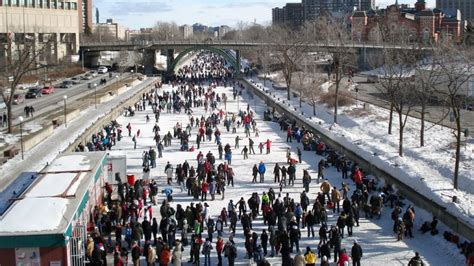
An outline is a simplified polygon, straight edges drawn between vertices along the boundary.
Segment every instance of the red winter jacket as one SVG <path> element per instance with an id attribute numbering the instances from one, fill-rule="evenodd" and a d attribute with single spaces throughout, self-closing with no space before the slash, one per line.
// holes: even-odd
<path id="1" fill-rule="evenodd" d="M 354 182 L 357 184 L 362 184 L 363 179 L 363 175 L 360 169 L 357 169 L 354 174 Z"/>
<path id="2" fill-rule="evenodd" d="M 216 244 L 216 249 L 218 254 L 221 254 L 223 250 L 224 246 L 224 241 L 221 239 L 219 239 Z"/>
<path id="3" fill-rule="evenodd" d="M 347 262 L 345 261 L 349 262 L 349 257 L 347 253 L 341 253 L 339 257 L 338 266 L 344 266 L 344 262 Z"/>
<path id="4" fill-rule="evenodd" d="M 208 185 L 209 187 L 208 183 L 204 182 L 203 182 L 201 186 L 201 190 L 203 193 L 207 193 L 208 191 Z"/>

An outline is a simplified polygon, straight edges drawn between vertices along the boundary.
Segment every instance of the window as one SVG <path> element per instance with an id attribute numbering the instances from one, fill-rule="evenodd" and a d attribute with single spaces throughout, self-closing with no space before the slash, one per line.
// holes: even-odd
<path id="1" fill-rule="evenodd" d="M 34 5 L 34 1 L 32 0 L 27 0 L 26 3 L 27 1 L 26 6 L 29 7 L 33 7 Z"/>
<path id="2" fill-rule="evenodd" d="M 65 4 L 62 0 L 60 3 L 59 1 L 59 7 L 60 9 L 64 9 L 65 8 Z"/>
<path id="3" fill-rule="evenodd" d="M 19 4 L 19 0 L 11 0 L 11 6 L 18 6 Z"/>
<path id="4" fill-rule="evenodd" d="M 71 9 L 76 10 L 77 10 L 77 3 L 76 2 L 72 2 L 71 4 L 71 6 L 72 4 Z"/>

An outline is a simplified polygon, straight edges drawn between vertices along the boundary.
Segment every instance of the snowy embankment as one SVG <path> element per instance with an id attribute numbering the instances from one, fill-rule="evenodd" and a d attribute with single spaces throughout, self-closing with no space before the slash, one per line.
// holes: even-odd
<path id="1" fill-rule="evenodd" d="M 21 159 L 21 156 L 17 156 L 7 161 L 4 165 L 0 166 L 0 189 L 3 189 L 7 185 L 22 172 L 27 171 L 39 171 L 56 158 L 58 154 L 64 151 L 78 138 L 83 135 L 87 129 L 101 118 L 106 115 L 115 107 L 121 104 L 124 100 L 133 96 L 137 91 L 145 86 L 154 82 L 154 79 L 147 79 L 134 87 L 130 87 L 125 93 L 104 104 L 98 105 L 97 109 L 92 106 L 80 112 L 79 116 L 68 122 L 67 128 L 63 126 L 56 128 L 53 134 L 35 147 L 24 153 L 24 160 Z"/>
<path id="2" fill-rule="evenodd" d="M 404 135 L 404 157 L 398 157 L 398 118 L 394 117 L 392 136 L 387 133 L 389 112 L 385 109 L 373 106 L 364 109 L 361 104 L 340 108 L 339 121 L 337 125 L 333 124 L 333 115 L 331 110 L 321 104 L 316 107 L 316 116 L 312 116 L 312 106 L 305 103 L 299 109 L 299 99 L 295 97 L 290 102 L 291 108 L 296 108 L 298 113 L 304 112 L 304 119 L 325 130 L 326 134 L 349 146 L 353 147 L 356 152 L 380 168 L 384 169 L 389 173 L 440 205 L 445 206 L 447 211 L 472 225 L 474 220 L 474 146 L 471 142 L 462 148 L 462 158 L 459 174 L 459 190 L 453 190 L 454 149 L 452 147 L 454 140 L 452 129 L 426 122 L 425 141 L 425 147 L 419 147 L 419 136 L 420 120 L 415 118 L 408 118 Z M 270 85 L 264 88 L 275 95 L 274 101 L 282 103 L 286 98 L 286 91 L 273 90 Z M 258 80 L 252 80 L 258 84 L 259 89 L 263 89 L 263 84 Z M 460 200 L 456 203 L 452 202 L 452 196 L 456 196 Z"/>
<path id="3" fill-rule="evenodd" d="M 242 138 L 239 149 L 234 149 L 236 135 L 226 131 L 222 124 L 219 127 L 223 144 L 229 143 L 232 147 L 233 157 L 231 166 L 236 174 L 235 179 L 235 186 L 226 186 L 225 199 L 221 200 L 221 195 L 216 195 L 216 200 L 211 201 L 208 194 L 209 214 L 215 220 L 222 209 L 227 207 L 229 200 L 233 200 L 234 204 L 243 196 L 246 201 L 254 191 L 260 195 L 271 188 L 278 194 L 280 186 L 274 182 L 272 172 L 275 163 L 286 166 L 286 150 L 291 147 L 292 157 L 296 158 L 296 147 L 302 144 L 295 142 L 289 143 L 285 141 L 286 132 L 282 131 L 277 123 L 263 121 L 262 113 L 268 108 L 258 97 L 249 97 L 245 91 L 239 100 L 232 99 L 232 88 L 217 87 L 217 94 L 225 93 L 228 97 L 227 112 L 236 114 L 238 106 L 243 110 L 248 106 L 256 112 L 257 126 L 260 131 L 260 137 L 251 136 L 257 146 L 268 139 L 272 140 L 271 154 L 261 154 L 255 146 L 256 154 L 252 154 L 244 161 L 241 151 L 248 142 L 242 127 L 237 128 L 237 134 Z M 350 237 L 345 236 L 341 245 L 350 252 L 354 239 L 358 240 L 364 250 L 362 265 L 407 265 L 410 258 L 414 256 L 414 251 L 419 251 L 426 265 L 462 265 L 464 260 L 456 246 L 444 240 L 441 234 L 436 236 L 415 232 L 415 238 L 407 238 L 403 241 L 397 241 L 392 231 L 393 222 L 390 217 L 391 208 L 384 208 L 382 217 L 378 219 L 365 219 L 362 214 L 359 227 L 354 227 L 354 235 Z M 127 173 L 134 173 L 140 179 L 142 175 L 142 156 L 144 151 L 155 146 L 153 128 L 154 122 L 146 122 L 146 115 L 153 116 L 152 108 L 148 107 L 145 111 L 137 111 L 134 117 L 121 117 L 116 120 L 122 125 L 131 124 L 133 133 L 140 129 L 140 136 L 137 140 L 137 149 L 134 149 L 131 137 L 126 136 L 112 149 L 127 152 Z M 151 168 L 150 177 L 158 181 L 159 191 L 167 187 L 164 168 L 168 161 L 174 166 L 187 160 L 190 165 L 196 167 L 196 158 L 199 151 L 205 154 L 210 151 L 216 156 L 216 164 L 224 162 L 218 159 L 217 145 L 214 141 L 201 143 L 201 147 L 192 152 L 183 152 L 179 150 L 179 140 L 173 138 L 171 146 L 164 149 L 163 158 L 157 158 L 157 168 Z M 294 186 L 283 187 L 281 198 L 288 194 L 298 202 L 303 189 L 301 175 L 305 168 L 315 180 L 317 175 L 317 163 L 323 158 L 313 152 L 303 151 L 302 163 L 297 164 L 297 177 Z M 160 134 L 173 132 L 173 127 L 179 122 L 184 128 L 189 122 L 189 116 L 184 113 L 169 113 L 163 112 L 158 123 L 161 129 Z M 249 265 L 246 256 L 242 226 L 239 221 L 234 239 L 237 246 L 237 265 Z M 186 191 L 182 192 L 174 181 L 171 186 L 174 191 L 172 205 L 175 209 L 178 204 L 185 208 L 192 203 L 196 204 L 200 202 L 187 195 Z M 315 226 L 316 237 L 307 237 L 307 228 L 301 231 L 300 249 L 304 251 L 308 245 L 314 251 L 319 241 L 318 232 L 320 226 Z M 252 166 L 262 161 L 266 164 L 265 183 L 252 183 Z M 333 185 L 339 187 L 342 181 L 341 176 L 334 167 L 329 167 L 325 175 Z M 415 229 L 419 228 L 423 221 L 431 220 L 431 215 L 416 207 Z M 310 186 L 308 196 L 312 205 L 317 194 L 321 189 L 314 179 Z M 253 223 L 253 231 L 259 234 L 267 228 L 260 215 Z M 165 196 L 160 192 L 157 206 L 153 206 L 153 216 L 160 221 L 159 208 Z M 193 109 L 193 117 L 209 116 L 211 114 L 202 107 Z M 335 225 L 338 215 L 328 209 L 328 225 Z M 273 266 L 282 265 L 280 256 L 272 258 L 266 257 Z M 217 265 L 215 242 L 216 233 L 214 233 L 214 249 L 211 254 L 212 265 Z M 188 261 L 191 247 L 187 245 L 183 253 L 183 262 Z M 197 129 L 193 127 L 190 145 L 196 147 L 194 139 Z M 229 240 L 229 231 L 227 227 L 223 234 L 224 241 Z M 439 231 L 450 230 L 440 223 Z M 166 85 L 162 88 L 169 91 L 176 89 Z M 351 194 L 355 189 L 350 180 Z M 225 257 L 223 266 L 228 264 Z M 202 236 L 207 237 L 207 230 Z M 180 230 L 176 238 L 180 238 Z M 191 265 L 189 262 L 182 265 Z M 225 108 L 222 104 L 219 108 Z M 145 264 L 143 257 L 141 262 Z"/>

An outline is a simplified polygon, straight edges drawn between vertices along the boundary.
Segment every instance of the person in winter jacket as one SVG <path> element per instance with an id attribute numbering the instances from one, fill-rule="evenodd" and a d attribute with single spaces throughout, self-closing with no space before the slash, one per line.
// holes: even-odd
<path id="1" fill-rule="evenodd" d="M 347 254 L 345 249 L 343 249 L 340 254 L 339 257 L 338 264 L 336 265 L 341 266 L 345 266 L 346 261 L 348 264 L 349 262 L 349 258 L 348 254 Z"/>
<path id="2" fill-rule="evenodd" d="M 156 252 L 155 248 L 152 247 L 152 245 L 149 245 L 148 248 L 147 261 L 147 265 L 149 266 L 153 266 L 155 265 L 156 257 Z"/>
<path id="3" fill-rule="evenodd" d="M 172 254 L 173 264 L 175 266 L 181 266 L 182 262 L 182 252 L 183 248 L 181 242 L 178 240 L 176 240 L 174 249 Z"/>
<path id="4" fill-rule="evenodd" d="M 140 248 L 137 243 L 138 242 L 134 241 L 132 246 L 132 250 L 131 252 L 133 264 L 135 266 L 140 266 L 140 255 L 141 253 Z"/>
<path id="5" fill-rule="evenodd" d="M 163 248 L 159 257 L 160 262 L 160 266 L 168 266 L 171 261 L 171 252 L 169 246 L 166 244 L 164 244 Z"/>
<path id="6" fill-rule="evenodd" d="M 320 187 L 321 191 L 323 194 L 323 196 L 326 196 L 327 195 L 328 200 L 332 200 L 330 198 L 329 192 L 330 194 L 331 189 L 331 185 L 327 179 L 325 179 L 321 185 Z"/>
<path id="7" fill-rule="evenodd" d="M 293 262 L 293 266 L 305 266 L 306 264 L 304 255 L 302 253 L 298 252 L 298 254 L 294 257 Z"/>
<path id="8" fill-rule="evenodd" d="M 224 248 L 224 242 L 221 236 L 218 236 L 218 238 L 216 244 L 216 250 L 218 258 L 218 266 L 222 266 L 222 255 Z"/>
<path id="9" fill-rule="evenodd" d="M 310 247 L 308 245 L 305 255 L 305 260 L 306 266 L 315 266 L 316 264 L 317 259 L 317 255 L 313 252 L 312 251 Z"/>
<path id="10" fill-rule="evenodd" d="M 324 256 L 322 257 L 321 266 L 330 266 L 330 264 L 328 258 L 329 257 Z"/>
<path id="11" fill-rule="evenodd" d="M 421 258 L 420 257 L 418 252 L 415 252 L 415 256 L 409 261 L 408 266 L 424 266 L 424 264 Z"/>
<path id="12" fill-rule="evenodd" d="M 354 243 L 351 250 L 351 255 L 353 263 L 353 266 L 360 266 L 361 264 L 360 262 L 363 255 L 363 252 L 361 247 L 358 243 L 357 240 L 354 240 Z"/>
<path id="13" fill-rule="evenodd" d="M 209 186 L 207 182 L 204 179 L 201 185 L 201 201 L 203 201 L 207 200 L 207 195 Z"/>
<path id="14" fill-rule="evenodd" d="M 212 244 L 209 238 L 207 238 L 206 241 L 203 246 L 202 252 L 204 255 L 204 265 L 207 266 L 211 266 L 211 259 L 210 257 L 211 251 L 213 248 Z"/>
<path id="15" fill-rule="evenodd" d="M 264 175 L 266 171 L 266 167 L 264 163 L 263 162 L 262 160 L 258 166 L 258 170 L 260 177 L 260 183 L 264 183 Z"/>

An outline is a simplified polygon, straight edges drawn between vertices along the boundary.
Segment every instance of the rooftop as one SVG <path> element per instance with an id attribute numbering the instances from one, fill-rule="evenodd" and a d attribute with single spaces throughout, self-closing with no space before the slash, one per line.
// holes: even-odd
<path id="1" fill-rule="evenodd" d="M 88 189 L 90 185 L 102 171 L 102 166 L 105 162 L 106 156 L 106 152 L 98 152 L 96 153 L 71 153 L 59 155 L 54 162 L 40 172 L 32 185 L 21 195 L 17 197 L 12 205 L 4 214 L 0 219 L 0 238 L 6 236 L 50 235 L 51 234 L 65 234 L 76 213 L 82 211 L 81 203 L 88 198 Z"/>

